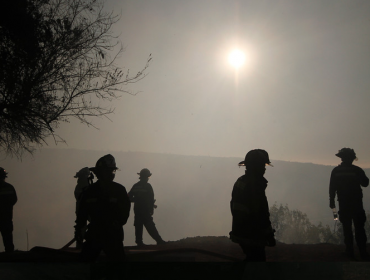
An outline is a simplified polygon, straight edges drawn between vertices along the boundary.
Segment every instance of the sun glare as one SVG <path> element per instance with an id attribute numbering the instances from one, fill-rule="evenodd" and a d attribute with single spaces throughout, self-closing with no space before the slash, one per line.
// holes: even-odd
<path id="1" fill-rule="evenodd" d="M 239 50 L 235 49 L 229 54 L 228 59 L 229 63 L 234 67 L 236 68 L 240 68 L 245 62 L 246 56 L 245 58 L 245 53 Z"/>

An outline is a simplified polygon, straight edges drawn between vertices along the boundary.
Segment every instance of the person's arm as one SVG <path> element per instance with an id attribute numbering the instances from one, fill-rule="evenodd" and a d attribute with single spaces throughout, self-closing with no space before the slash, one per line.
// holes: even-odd
<path id="1" fill-rule="evenodd" d="M 134 192 L 135 194 L 134 188 L 135 190 L 135 184 L 128 193 L 128 196 L 131 203 L 134 203 L 135 201 L 135 197 Z M 126 192 L 126 189 L 125 190 Z"/>
<path id="2" fill-rule="evenodd" d="M 363 187 L 367 187 L 369 184 L 369 179 L 366 175 L 364 171 L 360 168 L 359 169 L 357 174 L 358 174 L 359 181 L 361 186 Z"/>
<path id="3" fill-rule="evenodd" d="M 82 185 L 78 183 L 75 188 L 74 193 L 75 199 L 78 200 L 79 200 L 83 191 L 83 187 Z"/>
<path id="4" fill-rule="evenodd" d="M 0 193 L 1 196 L 4 204 L 11 206 L 13 206 L 15 205 L 17 201 L 17 197 L 15 189 L 11 184 L 5 184 L 5 185 L 1 192 Z"/>
<path id="5" fill-rule="evenodd" d="M 248 206 L 244 203 L 242 198 L 245 198 L 244 192 L 245 190 L 245 184 L 241 178 L 238 178 L 234 185 L 232 192 L 232 198 L 230 202 L 230 208 L 232 216 L 236 215 L 247 214 L 245 213 L 250 213 Z"/>
<path id="6" fill-rule="evenodd" d="M 131 204 L 131 202 L 128 194 L 125 188 L 125 187 L 122 186 L 122 191 L 120 199 L 121 200 L 119 204 L 120 210 L 120 214 L 121 224 L 124 225 L 126 224 L 130 214 Z"/>
<path id="7" fill-rule="evenodd" d="M 236 183 L 234 183 L 233 189 L 232 191 L 230 205 L 230 210 L 233 217 L 234 215 L 233 206 L 234 192 Z"/>
<path id="8" fill-rule="evenodd" d="M 335 178 L 334 180 L 335 174 L 335 170 L 334 168 L 331 174 L 329 188 L 329 207 L 332 209 L 336 207 L 335 205 L 336 187 Z"/>
<path id="9" fill-rule="evenodd" d="M 14 187 L 12 185 L 13 192 L 14 192 L 12 196 L 12 205 L 15 205 L 18 199 L 17 200 L 17 195 Z"/>
<path id="10" fill-rule="evenodd" d="M 148 183 L 149 189 L 149 195 L 148 193 L 149 197 L 150 207 L 153 208 L 154 208 L 154 201 L 155 203 L 154 195 L 154 191 L 151 185 L 151 184 Z"/>

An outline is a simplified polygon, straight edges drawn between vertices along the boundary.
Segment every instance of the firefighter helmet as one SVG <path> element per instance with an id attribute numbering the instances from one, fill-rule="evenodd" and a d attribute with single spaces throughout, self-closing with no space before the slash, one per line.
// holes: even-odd
<path id="1" fill-rule="evenodd" d="M 76 171 L 76 176 L 75 174 L 74 178 L 85 178 L 89 177 L 90 173 L 90 169 L 87 167 L 85 167 L 83 168 L 77 172 Z"/>
<path id="2" fill-rule="evenodd" d="M 150 171 L 148 170 L 150 169 L 145 168 L 141 170 L 140 173 L 136 173 L 139 175 L 140 175 L 141 178 L 148 178 L 152 175 Z"/>
<path id="3" fill-rule="evenodd" d="M 95 167 L 88 168 L 92 171 L 94 171 L 102 169 L 110 169 L 117 170 L 115 159 L 111 154 L 107 154 L 99 159 L 96 163 Z"/>
<path id="4" fill-rule="evenodd" d="M 261 163 L 273 166 L 270 161 L 268 153 L 264 150 L 260 149 L 255 149 L 248 152 L 245 157 L 245 160 L 239 163 L 238 165 L 241 166 L 246 166 L 247 168 L 256 164 Z"/>
<path id="5" fill-rule="evenodd" d="M 355 160 L 357 160 L 356 154 L 354 150 L 350 148 L 343 148 L 339 150 L 337 154 L 334 154 L 338 157 L 342 159 Z"/>

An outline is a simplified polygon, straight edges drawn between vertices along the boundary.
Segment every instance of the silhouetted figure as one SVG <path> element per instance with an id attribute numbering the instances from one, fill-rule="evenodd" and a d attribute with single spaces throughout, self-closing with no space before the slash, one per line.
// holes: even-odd
<path id="1" fill-rule="evenodd" d="M 153 189 L 151 185 L 148 182 L 150 176 L 152 175 L 148 169 L 144 168 L 137 174 L 140 175 L 140 180 L 138 183 L 134 184 L 128 194 L 132 203 L 134 203 L 134 210 L 135 216 L 134 220 L 136 243 L 139 247 L 145 245 L 143 242 L 143 227 L 145 227 L 149 234 L 158 244 L 162 244 L 166 243 L 159 234 L 153 221 L 154 208 L 156 208 Z"/>
<path id="2" fill-rule="evenodd" d="M 96 260 L 102 249 L 110 261 L 125 261 L 125 256 L 123 242 L 124 236 L 123 227 L 126 223 L 129 216 L 131 205 L 125 187 L 113 181 L 115 177 L 115 173 L 117 169 L 115 160 L 113 156 L 108 154 L 98 160 L 95 167 L 91 168 L 98 180 L 90 186 L 87 190 L 83 192 L 77 215 L 76 226 L 75 224 L 76 234 L 76 240 L 82 243 L 83 237 L 83 228 L 86 226 L 88 218 L 90 219 L 85 237 L 86 241 L 83 244 L 81 254 L 81 260 L 92 262 Z"/>
<path id="3" fill-rule="evenodd" d="M 239 177 L 234 185 L 232 193 L 232 199 L 230 203 L 232 216 L 233 216 L 232 225 L 232 230 L 230 233 L 230 237 L 233 242 L 239 243 L 246 256 L 245 261 L 251 262 L 254 261 L 266 261 L 265 246 L 275 246 L 276 242 L 274 238 L 274 231 L 271 226 L 269 210 L 267 198 L 265 194 L 265 190 L 268 182 L 263 176 L 266 170 L 265 165 L 271 165 L 268 154 L 265 150 L 257 149 L 248 152 L 245 157 L 245 160 L 239 163 L 239 166 L 246 166 L 245 175 Z"/>
<path id="4" fill-rule="evenodd" d="M 355 238 L 362 259 L 369 259 L 369 255 L 366 250 L 366 246 L 367 238 L 364 226 L 366 219 L 366 215 L 363 206 L 362 196 L 363 197 L 361 186 L 367 187 L 369 183 L 369 180 L 364 171 L 359 167 L 352 164 L 357 157 L 353 149 L 347 148 L 342 148 L 336 155 L 342 159 L 341 164 L 334 168 L 331 174 L 329 191 L 330 203 L 330 208 L 335 208 L 335 197 L 337 194 L 339 205 L 339 219 L 343 226 L 344 240 L 346 247 L 346 255 L 351 258 L 354 258 L 352 223 L 352 220 L 355 228 Z"/>
<path id="5" fill-rule="evenodd" d="M 77 184 L 74 191 L 74 195 L 76 200 L 76 210 L 75 212 L 77 216 L 77 214 L 79 207 L 82 195 L 83 192 L 93 183 L 93 179 L 94 177 L 89 168 L 85 167 L 78 171 L 74 177 L 75 178 L 77 178 Z M 82 248 L 82 243 L 79 239 L 79 241 L 76 240 L 76 246 L 77 250 Z M 85 233 L 87 227 L 85 227 L 85 232 L 82 228 L 83 235 L 84 237 L 84 231 Z"/>
<path id="6" fill-rule="evenodd" d="M 3 243 L 5 248 L 5 252 L 9 253 L 14 251 L 13 236 L 13 207 L 17 201 L 17 197 L 16 192 L 13 186 L 5 181 L 5 178 L 7 178 L 7 173 L 4 168 L 0 167 L 0 231 L 3 239 Z"/>

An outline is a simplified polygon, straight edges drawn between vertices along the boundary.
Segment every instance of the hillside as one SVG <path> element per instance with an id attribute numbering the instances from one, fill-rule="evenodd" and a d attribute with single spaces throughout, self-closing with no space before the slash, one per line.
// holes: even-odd
<path id="1" fill-rule="evenodd" d="M 27 156 L 21 162 L 14 159 L 3 159 L 0 163 L 9 173 L 7 181 L 17 189 L 18 201 L 14 209 L 14 240 L 16 249 L 27 250 L 27 232 L 28 234 L 28 248 L 39 246 L 60 248 L 73 237 L 75 214 L 75 200 L 73 194 L 76 181 L 73 177 L 78 170 L 86 166 L 94 166 L 98 158 L 108 153 L 114 154 L 119 169 L 115 180 L 125 186 L 128 192 L 138 178 L 137 173 L 144 167 L 149 168 L 153 174 L 149 181 L 154 189 L 158 207 L 154 215 L 154 220 L 160 233 L 165 240 L 178 240 L 182 238 L 197 236 L 227 236 L 231 227 L 231 216 L 229 208 L 232 187 L 236 179 L 244 173 L 244 168 L 238 168 L 237 164 L 242 158 L 224 158 L 131 152 L 93 151 L 62 149 L 43 149 L 32 158 Z M 288 204 L 290 209 L 298 209 L 307 214 L 312 222 L 333 225 L 332 215 L 328 205 L 328 188 L 330 173 L 333 167 L 304 163 L 285 162 L 271 159 L 275 167 L 267 167 L 266 177 L 269 181 L 267 192 L 269 203 Z M 133 212 L 125 228 L 125 245 L 134 245 Z M 370 192 L 364 188 L 364 207 L 369 210 Z M 144 230 L 144 242 L 150 244 L 154 243 Z M 1 243 L 0 250 L 4 250 Z M 364 170 L 369 174 L 369 170 Z"/>

